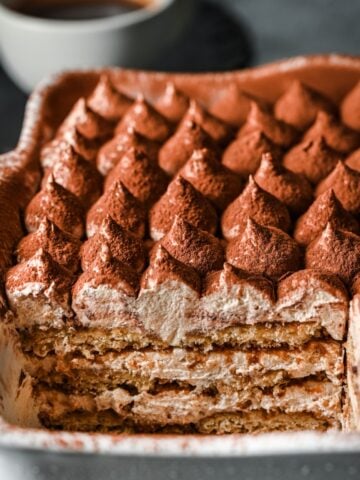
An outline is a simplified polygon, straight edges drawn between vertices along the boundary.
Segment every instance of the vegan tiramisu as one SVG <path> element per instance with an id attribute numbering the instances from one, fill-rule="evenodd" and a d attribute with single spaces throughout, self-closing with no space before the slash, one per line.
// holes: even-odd
<path id="1" fill-rule="evenodd" d="M 39 154 L 42 176 L 37 193 L 23 207 L 18 218 L 0 207 L 3 226 L 1 259 L 7 304 L 3 308 L 9 336 L 16 342 L 22 365 L 22 379 L 34 409 L 33 422 L 52 429 L 113 432 L 232 433 L 341 428 L 360 418 L 360 408 L 355 401 L 349 408 L 349 397 L 356 399 L 360 388 L 353 368 L 346 383 L 344 351 L 351 295 L 356 295 L 351 308 L 359 310 L 360 240 L 360 161 L 359 86 L 354 85 L 338 105 L 319 90 L 295 79 L 272 104 L 231 84 L 208 105 L 171 81 L 152 99 L 139 89 L 136 95 L 121 89 L 104 73 L 90 96 L 80 97 Z M 354 365 L 360 364 L 359 354 L 351 340 L 348 355 Z M 358 326 L 351 322 L 352 338 L 358 338 Z"/>

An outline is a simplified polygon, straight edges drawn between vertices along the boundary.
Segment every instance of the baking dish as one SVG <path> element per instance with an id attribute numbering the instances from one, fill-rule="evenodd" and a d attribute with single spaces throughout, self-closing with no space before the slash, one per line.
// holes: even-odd
<path id="1" fill-rule="evenodd" d="M 236 478 L 240 473 L 246 478 L 302 478 L 306 476 L 322 479 L 325 474 L 330 478 L 357 478 L 360 470 L 360 435 L 356 433 L 331 432 L 324 434 L 306 432 L 291 434 L 269 434 L 258 436 L 240 436 L 214 437 L 141 435 L 125 436 L 91 434 L 55 433 L 24 429 L 5 422 L 16 420 L 16 412 L 11 412 L 12 399 L 8 379 L 21 373 L 8 361 L 6 344 L 0 347 L 1 362 L 0 371 L 3 421 L 0 425 L 0 466 L 6 474 L 5 478 L 69 478 L 84 475 L 88 478 L 165 478 L 183 478 L 190 476 L 197 478 Z M 360 79 L 360 59 L 336 55 L 324 56 L 300 57 L 245 71 L 202 75 L 180 74 L 174 75 L 115 69 L 107 70 L 113 82 L 131 93 L 141 90 L 150 98 L 155 98 L 170 78 L 180 88 L 208 104 L 227 85 L 235 83 L 243 90 L 272 101 L 283 91 L 292 79 L 296 78 L 320 89 L 335 100 L 339 100 Z M 10 180 L 18 182 L 22 171 L 36 171 L 38 150 L 43 141 L 50 137 L 77 97 L 89 93 L 103 71 L 93 70 L 65 73 L 41 84 L 33 94 L 28 104 L 23 128 L 17 149 L 1 157 L 1 181 L 5 183 Z M 28 185 L 18 185 L 23 191 L 32 193 L 36 187 L 31 180 Z"/>

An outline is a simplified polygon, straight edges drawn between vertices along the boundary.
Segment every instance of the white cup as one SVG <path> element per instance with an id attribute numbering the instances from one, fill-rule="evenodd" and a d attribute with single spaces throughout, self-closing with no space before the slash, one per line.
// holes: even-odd
<path id="1" fill-rule="evenodd" d="M 42 78 L 66 69 L 94 68 L 114 65 L 135 68 L 146 68 L 154 57 L 161 52 L 161 47 L 174 41 L 183 30 L 191 15 L 193 0 L 153 0 L 150 7 L 142 8 L 108 17 L 85 20 L 53 20 L 29 16 L 9 8 L 16 0 L 0 0 L 0 49 L 3 66 L 11 78 L 25 91 L 31 91 Z"/>

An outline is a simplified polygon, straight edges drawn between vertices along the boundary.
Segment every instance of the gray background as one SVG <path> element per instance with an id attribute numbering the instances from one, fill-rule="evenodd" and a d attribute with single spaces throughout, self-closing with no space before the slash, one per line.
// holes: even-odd
<path id="1" fill-rule="evenodd" d="M 256 52 L 256 63 L 262 63 L 285 57 L 302 54 L 329 52 L 347 53 L 356 55 L 360 54 L 360 0 L 222 0 L 244 17 L 250 24 L 255 36 Z"/>

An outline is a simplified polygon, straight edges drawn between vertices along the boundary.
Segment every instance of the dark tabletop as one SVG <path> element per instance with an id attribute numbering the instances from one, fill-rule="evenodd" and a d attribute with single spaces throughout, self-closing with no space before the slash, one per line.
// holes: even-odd
<path id="1" fill-rule="evenodd" d="M 199 5 L 195 20 L 189 27 L 183 38 L 170 48 L 168 54 L 162 55 L 162 60 L 154 61 L 152 69 L 197 71 L 214 70 L 228 70 L 266 62 L 294 55 L 327 52 L 360 54 L 360 0 L 354 0 L 222 0 L 195 0 Z M 7 151 L 16 145 L 21 125 L 26 97 L 10 80 L 0 67 L 0 153 Z"/>

